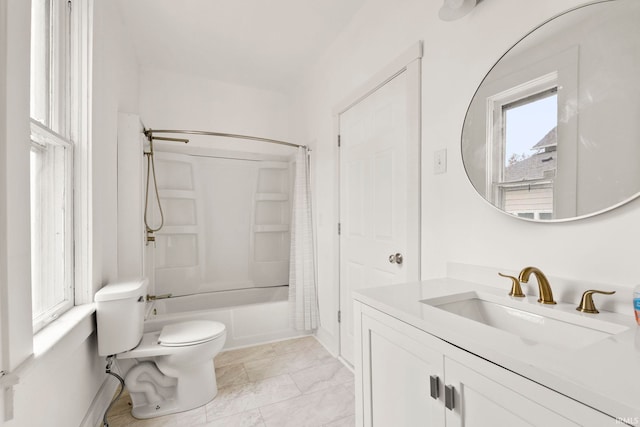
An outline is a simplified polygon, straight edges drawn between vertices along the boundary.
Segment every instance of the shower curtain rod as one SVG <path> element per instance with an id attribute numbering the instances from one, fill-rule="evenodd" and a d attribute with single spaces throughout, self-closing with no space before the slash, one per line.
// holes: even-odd
<path id="1" fill-rule="evenodd" d="M 266 138 L 235 134 L 192 130 L 166 130 L 144 129 L 145 136 L 160 140 L 185 142 L 186 143 L 190 141 L 187 139 L 158 137 L 154 136 L 155 133 L 176 134 L 204 135 L 207 136 L 216 136 L 234 138 L 252 140 L 277 144 L 295 147 L 302 147 L 310 151 L 309 147 L 305 145 L 291 143 L 284 141 Z"/>

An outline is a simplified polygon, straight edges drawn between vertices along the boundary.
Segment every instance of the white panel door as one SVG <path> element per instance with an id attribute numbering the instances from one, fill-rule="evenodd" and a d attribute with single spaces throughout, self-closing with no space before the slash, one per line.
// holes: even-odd
<path id="1" fill-rule="evenodd" d="M 420 87 L 412 78 L 416 70 L 408 68 L 339 116 L 340 130 L 340 307 L 341 317 L 340 330 L 341 354 L 344 359 L 353 364 L 353 305 L 352 292 L 359 289 L 405 282 L 419 279 L 419 159 L 416 135 L 419 126 L 417 108 L 412 104 Z"/>

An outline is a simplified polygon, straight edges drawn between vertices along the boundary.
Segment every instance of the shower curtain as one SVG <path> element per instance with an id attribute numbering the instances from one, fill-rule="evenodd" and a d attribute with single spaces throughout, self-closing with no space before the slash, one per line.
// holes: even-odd
<path id="1" fill-rule="evenodd" d="M 298 147 L 296 156 L 295 179 L 293 195 L 293 205 L 291 223 L 291 235 L 289 281 L 289 301 L 292 323 L 296 330 L 313 330 L 319 327 L 319 316 L 315 270 L 315 261 L 309 176 L 307 149 L 303 147 Z"/>

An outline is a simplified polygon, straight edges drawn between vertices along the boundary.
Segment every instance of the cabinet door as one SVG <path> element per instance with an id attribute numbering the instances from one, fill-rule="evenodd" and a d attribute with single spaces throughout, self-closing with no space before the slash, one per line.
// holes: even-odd
<path id="1" fill-rule="evenodd" d="M 463 362 L 456 356 L 457 362 L 445 356 L 446 387 L 453 386 L 454 390 L 453 394 L 454 406 L 452 410 L 446 409 L 446 427 L 458 426 L 471 427 L 480 426 L 484 427 L 507 426 L 511 427 L 526 426 L 590 426 L 599 427 L 616 424 L 614 419 L 587 406 L 498 366 L 477 358 Z"/>
<path id="2" fill-rule="evenodd" d="M 443 354 L 430 348 L 424 342 L 428 335 L 394 319 L 391 327 L 363 314 L 361 323 L 362 333 L 362 384 L 363 388 L 362 411 L 362 419 L 365 426 L 386 427 L 390 426 L 423 427 L 444 425 L 444 413 L 442 401 L 438 396 L 442 395 L 442 374 Z M 439 379 L 435 390 L 437 394 L 434 399 L 431 395 L 431 375 Z M 399 331 L 396 326 L 407 330 Z"/>

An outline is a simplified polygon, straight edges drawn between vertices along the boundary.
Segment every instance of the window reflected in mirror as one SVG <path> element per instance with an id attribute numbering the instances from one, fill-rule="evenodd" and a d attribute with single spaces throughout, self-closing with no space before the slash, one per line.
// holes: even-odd
<path id="1" fill-rule="evenodd" d="M 497 183 L 501 208 L 507 212 L 522 217 L 532 219 L 551 219 L 553 215 L 553 195 L 557 164 L 557 88 L 552 89 L 502 106 L 503 128 L 501 144 L 505 147 L 499 151 L 504 153 L 501 172 L 502 180 Z"/>
<path id="2" fill-rule="evenodd" d="M 461 152 L 466 173 L 478 194 L 499 210 L 513 217 L 536 221 L 565 221 L 587 217 L 608 211 L 640 196 L 640 120 L 640 25 L 640 2 L 636 0 L 595 1 L 578 7 L 545 22 L 522 38 L 499 59 L 489 71 L 478 88 L 468 108 L 461 135 Z"/>

